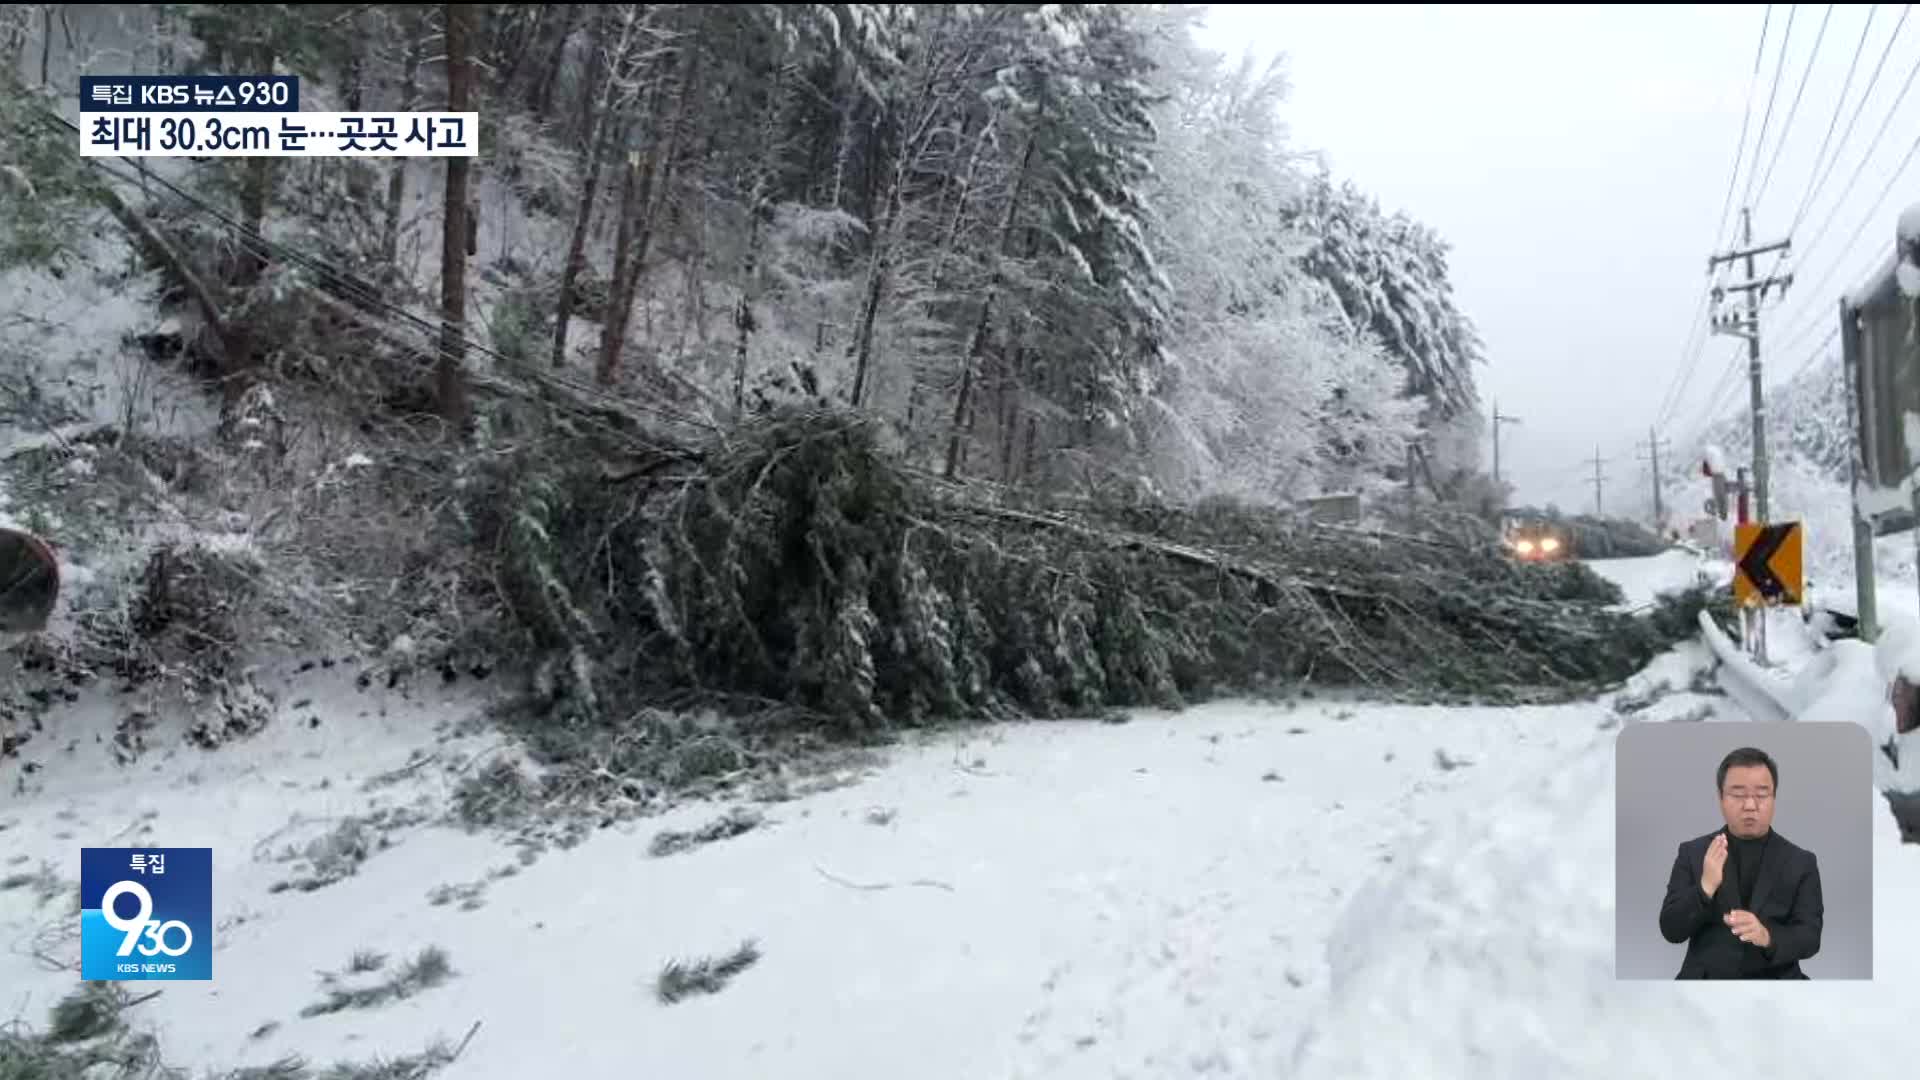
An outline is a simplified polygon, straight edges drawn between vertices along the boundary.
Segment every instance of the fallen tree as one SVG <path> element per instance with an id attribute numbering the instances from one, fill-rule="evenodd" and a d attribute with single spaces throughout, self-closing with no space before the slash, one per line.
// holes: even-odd
<path id="1" fill-rule="evenodd" d="M 782 717 L 833 735 L 871 734 L 892 725 L 1005 715 L 1060 716 L 1318 684 L 1362 688 L 1403 700 L 1512 702 L 1567 699 L 1622 680 L 1691 631 L 1704 592 L 1669 600 L 1677 612 L 1646 620 L 1612 610 L 1620 593 L 1582 565 L 1520 566 L 1487 545 L 1418 537 L 1380 538 L 1305 524 L 1274 510 L 1083 505 L 1059 511 L 964 485 L 935 484 L 881 453 L 868 420 L 827 412 L 789 412 L 749 425 L 706 448 L 610 469 L 602 452 L 566 445 L 506 458 L 467 504 L 478 538 L 497 554 L 503 596 L 534 654 L 544 658 L 539 686 L 549 718 L 620 727 L 650 706 L 681 708 L 694 702 Z"/>

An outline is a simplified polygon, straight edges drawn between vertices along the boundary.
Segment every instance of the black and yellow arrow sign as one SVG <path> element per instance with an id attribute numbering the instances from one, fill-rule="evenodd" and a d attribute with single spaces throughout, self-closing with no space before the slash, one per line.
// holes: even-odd
<path id="1" fill-rule="evenodd" d="M 1803 591 L 1802 570 L 1802 523 L 1797 521 L 1772 524 L 1741 524 L 1736 527 L 1734 590 L 1736 603 L 1743 606 L 1800 604 Z"/>

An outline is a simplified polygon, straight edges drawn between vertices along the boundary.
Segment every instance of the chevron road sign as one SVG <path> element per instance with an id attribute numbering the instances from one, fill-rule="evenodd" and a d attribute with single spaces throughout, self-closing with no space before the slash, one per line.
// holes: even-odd
<path id="1" fill-rule="evenodd" d="M 1764 605 L 1798 605 L 1803 593 L 1802 566 L 1802 522 L 1795 521 L 1769 524 L 1741 524 L 1736 527 L 1734 590 L 1736 604 L 1745 607 Z"/>

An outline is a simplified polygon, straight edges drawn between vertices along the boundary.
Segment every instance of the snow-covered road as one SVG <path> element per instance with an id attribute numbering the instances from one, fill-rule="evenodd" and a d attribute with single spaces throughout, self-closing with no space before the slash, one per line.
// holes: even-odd
<path id="1" fill-rule="evenodd" d="M 220 939 L 212 984 L 176 983 L 138 1010 L 176 1063 L 229 1067 L 301 1055 L 316 1063 L 408 1053 L 483 1025 L 446 1077 L 916 1078 L 1258 1076 L 1653 1076 L 1725 1066 L 1739 1025 L 1761 1017 L 1779 1057 L 1829 1076 L 1878 1076 L 1879 1044 L 1864 1033 L 1896 1023 L 1896 997 L 1841 985 L 1699 993 L 1612 980 L 1612 739 L 1621 720 L 1602 702 L 1546 708 L 1440 710 L 1311 700 L 1291 705 L 1224 703 L 1117 724 L 1035 722 L 930 738 L 896 751 L 859 784 L 764 808 L 772 825 L 669 858 L 646 853 L 656 831 L 697 827 L 727 808 L 709 805 L 599 831 L 506 877 L 515 853 L 494 838 L 405 824 L 350 877 L 312 892 L 270 891 L 289 871 L 272 854 L 351 815 L 443 802 L 456 776 L 442 768 L 491 740 L 437 741 L 430 728 L 472 704 L 384 702 L 323 686 L 307 722 L 281 723 L 250 744 L 206 756 L 183 751 L 116 775 L 89 764 L 87 747 L 51 760 L 38 793 L 0 805 L 9 872 L 45 862 L 60 879 L 76 876 L 74 847 L 132 841 L 215 848 Z M 66 893 L 45 902 L 22 887 L 0 893 L 0 1002 L 33 1020 L 75 980 L 32 959 L 72 955 Z M 381 1008 L 302 1018 L 299 1010 L 324 995 L 316 972 L 341 970 L 356 949 L 408 956 L 427 944 L 446 948 L 456 975 L 445 984 Z M 1887 840 L 1876 860 L 1877 968 L 1884 980 L 1920 959 L 1896 920 L 1895 890 L 1920 888 L 1920 850 Z M 662 1006 L 651 991 L 664 962 L 725 952 L 752 937 L 764 957 L 717 994 Z M 1642 594 L 1692 575 L 1691 563 L 1667 557 L 1599 565 Z M 1637 681 L 1685 685 L 1706 654 L 1692 645 L 1660 660 Z M 361 785 L 423 748 L 443 757 L 371 792 Z M 478 908 L 429 902 L 436 887 L 485 881 Z M 1668 719 L 1710 699 L 1665 697 L 1641 718 Z"/>

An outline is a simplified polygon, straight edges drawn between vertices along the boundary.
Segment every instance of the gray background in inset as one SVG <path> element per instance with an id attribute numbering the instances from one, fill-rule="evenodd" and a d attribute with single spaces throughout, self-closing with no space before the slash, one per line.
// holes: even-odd
<path id="1" fill-rule="evenodd" d="M 1872 813 L 1886 811 L 1872 785 L 1872 743 L 1864 728 L 1852 723 L 1638 723 L 1627 726 L 1616 741 L 1616 975 L 1622 979 L 1675 978 L 1687 946 L 1668 943 L 1659 933 L 1658 916 L 1679 844 L 1723 827 L 1714 775 L 1723 756 L 1741 746 L 1757 747 L 1773 757 L 1779 772 L 1773 830 L 1816 856 L 1824 895 L 1825 918 L 1820 951 L 1800 967 L 1812 979 L 1867 979 L 1872 977 Z"/>

